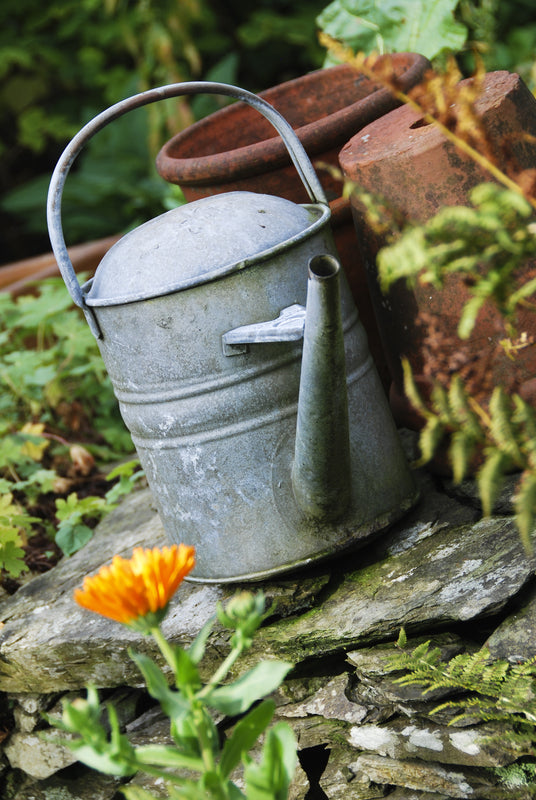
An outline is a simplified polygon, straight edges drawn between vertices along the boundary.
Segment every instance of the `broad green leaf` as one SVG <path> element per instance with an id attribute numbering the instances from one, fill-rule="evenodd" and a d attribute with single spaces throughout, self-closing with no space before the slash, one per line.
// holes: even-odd
<path id="1" fill-rule="evenodd" d="M 68 521 L 72 524 L 84 517 L 97 517 L 101 515 L 106 506 L 106 501 L 101 497 L 92 495 L 80 498 L 73 492 L 64 500 L 60 498 L 56 500 L 56 516 L 63 521 Z"/>
<path id="2" fill-rule="evenodd" d="M 140 464 L 139 459 L 133 459 L 126 462 L 120 464 L 110 471 L 106 476 L 106 480 L 112 480 L 118 477 L 125 477 L 129 478 L 135 473 L 138 468 Z"/>
<path id="3" fill-rule="evenodd" d="M 253 703 L 269 694 L 279 686 L 288 672 L 292 669 L 293 665 L 287 662 L 273 660 L 261 662 L 231 684 L 225 685 L 212 690 L 205 698 L 207 704 L 225 714 L 230 716 L 234 716 L 245 712 Z"/>
<path id="4" fill-rule="evenodd" d="M 89 745 L 83 745 L 75 749 L 77 759 L 91 768 L 108 775 L 123 777 L 131 776 L 137 772 L 137 768 L 125 763 L 121 758 L 108 753 L 100 753 L 95 750 Z"/>
<path id="5" fill-rule="evenodd" d="M 293 777 L 297 760 L 296 751 L 296 741 L 293 731 L 287 723 L 278 723 L 268 732 L 262 754 L 261 762 L 258 764 L 250 760 L 245 769 L 246 793 L 248 800 L 287 800 L 288 794 L 288 789 Z"/>
<path id="6" fill-rule="evenodd" d="M 213 616 L 207 620 L 188 649 L 188 653 L 192 662 L 196 664 L 200 663 L 204 655 L 207 641 L 213 627 L 215 619 L 215 616 Z"/>
<path id="7" fill-rule="evenodd" d="M 236 766 L 240 763 L 243 753 L 247 753 L 251 749 L 272 719 L 275 709 L 275 703 L 271 700 L 265 700 L 251 711 L 237 723 L 231 735 L 225 742 L 220 763 L 220 771 L 223 776 L 229 775 Z"/>
<path id="8" fill-rule="evenodd" d="M 3 534 L 2 526 L 0 526 L 0 568 L 5 569 L 12 577 L 17 578 L 20 574 L 28 569 L 23 559 L 25 554 L 24 550 L 19 546 L 20 542 L 16 529 L 13 530 L 18 539 L 5 541 Z"/>
<path id="9" fill-rule="evenodd" d="M 203 762 L 201 758 L 185 754 L 180 752 L 174 747 L 163 745 L 145 745 L 136 748 L 136 759 L 139 763 L 144 764 L 162 767 L 181 768 L 198 771 L 203 771 Z"/>
<path id="10" fill-rule="evenodd" d="M 65 555 L 70 556 L 77 552 L 86 544 L 90 541 L 93 536 L 93 530 L 86 525 L 82 524 L 77 524 L 73 525 L 68 522 L 62 522 L 59 527 L 55 537 L 55 541 Z"/>
<path id="11" fill-rule="evenodd" d="M 144 678 L 149 692 L 154 699 L 158 700 L 163 710 L 170 719 L 185 717 L 189 712 L 190 708 L 188 703 L 180 693 L 170 688 L 163 672 L 148 656 L 139 653 L 131 652 L 130 654 Z"/>
<path id="12" fill-rule="evenodd" d="M 53 492 L 54 484 L 58 476 L 54 470 L 46 469 L 38 469 L 31 474 L 27 480 L 17 482 L 12 485 L 12 488 L 18 491 L 25 490 L 27 494 L 30 487 L 41 493 Z"/>
<path id="13" fill-rule="evenodd" d="M 445 51 L 458 52 L 463 46 L 467 37 L 467 27 L 454 19 L 454 12 L 459 0 L 380 0 L 335 0 L 317 18 L 318 26 L 331 36 L 349 46 L 356 52 L 417 52 L 431 59 Z"/>
<path id="14" fill-rule="evenodd" d="M 189 687 L 195 691 L 201 686 L 199 671 L 187 651 L 179 647 L 173 649 L 175 665 L 175 680 L 177 688 L 182 689 Z"/>
<path id="15" fill-rule="evenodd" d="M 130 784 L 125 786 L 119 787 L 121 792 L 127 800 L 155 800 L 155 796 L 140 786 L 135 784 Z"/>
<path id="16" fill-rule="evenodd" d="M 169 800 L 209 800 L 212 796 L 207 794 L 206 789 L 197 782 L 185 779 L 181 783 L 179 788 L 170 785 L 167 788 Z"/>
<path id="17" fill-rule="evenodd" d="M 170 732 L 174 740 L 186 755 L 195 757 L 199 756 L 199 744 L 197 732 L 192 722 L 192 711 L 190 703 L 180 692 L 170 688 L 164 674 L 151 658 L 142 654 L 131 652 L 131 656 L 143 675 L 149 692 L 160 704 L 164 712 L 170 719 Z M 216 734 L 214 725 L 209 715 L 201 707 L 205 736 L 215 740 Z"/>

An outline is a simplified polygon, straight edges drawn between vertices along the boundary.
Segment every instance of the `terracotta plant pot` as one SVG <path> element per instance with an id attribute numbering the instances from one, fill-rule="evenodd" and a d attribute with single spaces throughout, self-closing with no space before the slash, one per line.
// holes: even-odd
<path id="1" fill-rule="evenodd" d="M 0 266 L 0 292 L 8 292 L 14 296 L 29 292 L 36 281 L 60 275 L 54 253 L 45 254 Z M 120 237 L 115 235 L 98 240 L 74 246 L 68 249 L 70 257 L 76 272 L 86 272 L 93 274 L 96 268 L 107 251 Z"/>
<path id="2" fill-rule="evenodd" d="M 243 190 L 280 196 L 298 203 L 308 201 L 303 185 L 290 161 L 286 148 L 269 123 L 251 107 L 237 102 L 209 116 L 178 134 L 165 144 L 157 157 L 157 169 L 166 180 L 180 185 L 188 201 L 216 193 Z M 293 127 L 312 161 L 338 166 L 338 152 L 348 139 L 370 122 L 387 113 L 399 104 L 392 94 L 346 64 L 314 72 L 264 91 L 259 94 L 277 109 Z M 336 245 L 362 319 L 368 334 L 370 347 L 384 381 L 387 375 L 365 277 L 361 264 L 349 202 L 341 196 L 342 183 L 320 168 L 319 176 L 330 203 Z M 377 68 L 385 67 L 386 60 L 391 62 L 401 88 L 408 90 L 421 81 L 430 64 L 424 57 L 414 54 L 395 54 L 381 58 Z"/>
<path id="3" fill-rule="evenodd" d="M 480 374 L 487 384 L 479 384 L 482 396 L 496 385 L 518 390 L 528 401 L 535 401 L 536 345 L 520 350 L 516 361 L 509 359 L 498 344 L 505 334 L 498 312 L 487 303 L 481 311 L 470 339 L 462 342 L 456 334 L 461 309 L 470 296 L 462 275 L 451 275 L 441 291 L 427 285 L 408 290 L 404 281 L 396 283 L 386 297 L 378 286 L 375 257 L 385 241 L 371 230 L 360 202 L 355 197 L 352 201 L 354 218 L 382 340 L 392 379 L 390 392 L 392 409 L 398 422 L 417 429 L 422 422 L 404 396 L 401 357 L 406 356 L 421 387 L 429 386 L 431 342 L 440 342 L 443 364 L 463 363 L 470 366 L 474 380 Z M 491 179 L 489 174 L 451 144 L 434 125 L 424 124 L 420 115 L 407 106 L 396 109 L 371 124 L 350 140 L 340 153 L 340 163 L 345 175 L 368 191 L 381 195 L 409 220 L 423 222 L 431 218 L 442 206 L 467 204 L 469 191 L 477 184 Z M 498 153 L 506 141 L 520 170 L 536 165 L 536 144 L 519 135 L 527 132 L 536 137 L 536 99 L 517 75 L 501 71 L 486 74 L 482 92 L 475 104 L 476 111 Z M 527 310 L 518 315 L 519 330 L 536 334 L 536 316 Z M 525 280 L 536 273 L 536 262 L 530 262 L 521 278 Z"/>

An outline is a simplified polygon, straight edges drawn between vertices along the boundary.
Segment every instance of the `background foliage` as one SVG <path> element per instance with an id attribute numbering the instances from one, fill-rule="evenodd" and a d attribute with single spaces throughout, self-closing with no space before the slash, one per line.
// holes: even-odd
<path id="1" fill-rule="evenodd" d="M 50 174 L 63 147 L 79 128 L 103 108 L 131 94 L 159 84 L 192 79 L 220 80 L 258 91 L 330 62 L 317 38 L 319 29 L 357 50 L 419 50 L 440 63 L 454 49 L 462 73 L 448 65 L 448 74 L 472 73 L 477 51 L 486 69 L 504 68 L 520 72 L 530 86 L 536 85 L 536 22 L 531 0 L 336 0 L 324 9 L 324 1 L 260 0 L 253 9 L 245 0 L 149 0 L 57 0 L 44 7 L 35 0 L 5 0 L 0 9 L 0 147 L 2 262 L 49 250 L 44 208 Z M 101 480 L 78 447 L 81 441 L 100 459 L 119 457 L 132 450 L 92 336 L 71 305 L 61 282 L 42 287 L 40 296 L 13 300 L 0 294 L 0 434 L 3 438 L 0 455 L 0 566 L 16 575 L 23 567 L 23 544 L 37 526 L 65 552 L 74 552 L 92 532 L 87 523 L 114 505 L 116 492 L 129 490 L 138 472 L 113 476 L 120 481 L 105 493 L 106 502 L 79 487 L 80 482 Z M 158 104 L 119 119 L 91 141 L 75 165 L 64 192 L 64 227 L 69 244 L 123 231 L 181 201 L 180 190 L 166 185 L 155 173 L 154 157 L 163 140 L 223 103 L 222 98 L 200 96 Z M 512 464 L 523 472 L 516 511 L 526 541 L 536 516 L 535 416 L 520 403 L 512 411 L 500 396 L 487 415 L 457 382 L 435 393 L 436 407 L 427 410 L 413 391 L 415 404 L 422 409 L 431 446 L 451 430 L 455 477 L 462 479 L 475 447 L 485 447 L 488 458 L 479 476 L 484 509 L 490 511 L 503 472 Z M 529 252 L 534 238 L 528 206 L 511 224 L 517 259 L 526 257 L 518 236 L 522 232 Z M 504 249 L 506 217 L 503 208 L 521 211 L 506 195 L 492 197 L 492 240 L 500 232 Z M 483 209 L 459 209 L 475 253 L 462 252 L 469 272 L 482 257 L 482 242 L 475 239 L 475 221 L 466 217 Z M 395 279 L 400 277 L 405 245 L 424 241 L 425 231 L 417 229 L 398 242 Z M 489 286 L 513 302 L 509 280 L 518 261 L 511 257 L 500 280 Z M 482 297 L 475 292 L 474 304 L 461 323 L 471 325 Z M 408 248 L 412 269 L 423 267 L 413 257 L 415 246 Z M 436 234 L 444 244 L 444 226 Z M 525 301 L 530 285 L 516 302 Z M 54 503 L 51 527 L 49 501 Z M 490 419 L 487 429 L 478 419 Z M 451 252 L 444 267 L 451 269 Z"/>
<path id="2" fill-rule="evenodd" d="M 412 0 L 335 0 L 327 6 L 326 0 L 258 0 L 254 5 L 246 0 L 57 0 L 45 4 L 34 0 L 5 0 L 0 6 L 0 226 L 3 234 L 0 264 L 49 250 L 44 213 L 45 196 L 51 172 L 65 144 L 80 127 L 103 108 L 135 92 L 164 83 L 194 79 L 221 80 L 256 92 L 324 65 L 327 56 L 316 40 L 319 28 L 362 49 L 372 46 L 387 50 L 418 49 L 431 57 L 446 46 L 457 51 L 466 71 L 472 70 L 471 43 L 477 41 L 489 68 L 516 69 L 531 85 L 535 85 L 536 21 L 532 0 L 434 0 L 425 3 Z M 173 100 L 127 115 L 93 139 L 81 155 L 65 187 L 65 229 L 68 245 L 123 231 L 181 201 L 179 189 L 166 185 L 154 172 L 154 156 L 166 138 L 225 102 L 220 98 L 199 96 L 191 100 Z M 401 25 L 401 16 L 419 24 Z"/>
<path id="3" fill-rule="evenodd" d="M 323 0 L 262 0 L 253 5 L 245 0 L 56 0 L 48 4 L 34 0 L 4 0 L 0 7 L 0 164 L 2 248 L 1 263 L 49 250 L 43 209 L 50 173 L 65 144 L 80 127 L 102 109 L 127 96 L 153 86 L 191 79 L 210 79 L 234 83 L 256 92 L 320 66 L 324 56 L 315 36 L 315 17 L 325 4 Z M 96 137 L 79 158 L 65 189 L 66 237 L 69 244 L 115 233 L 163 211 L 167 202 L 174 202 L 176 193 L 157 176 L 152 163 L 159 147 L 171 134 L 214 109 L 219 100 L 201 96 L 192 102 L 170 101 L 130 115 Z"/>

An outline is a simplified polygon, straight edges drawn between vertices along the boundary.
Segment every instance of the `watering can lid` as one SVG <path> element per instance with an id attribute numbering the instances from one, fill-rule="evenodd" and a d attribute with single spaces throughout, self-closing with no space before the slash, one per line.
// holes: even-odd
<path id="1" fill-rule="evenodd" d="M 300 205 L 279 197 L 248 192 L 233 192 L 203 198 L 160 215 L 127 234 L 114 245 L 103 258 L 94 277 L 83 288 L 87 306 L 105 306 L 133 302 L 179 291 L 226 275 L 268 258 L 310 234 L 329 220 L 329 207 L 322 204 Z"/>

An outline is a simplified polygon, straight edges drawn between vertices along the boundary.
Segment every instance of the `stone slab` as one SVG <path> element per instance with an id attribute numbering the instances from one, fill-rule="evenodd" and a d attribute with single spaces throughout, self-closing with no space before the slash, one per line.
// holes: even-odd
<path id="1" fill-rule="evenodd" d="M 534 560 L 527 558 L 511 518 L 493 518 L 479 522 L 466 521 L 457 504 L 428 488 L 422 503 L 375 546 L 303 573 L 260 584 L 270 600 L 277 600 L 276 614 L 260 632 L 248 659 L 255 662 L 260 657 L 283 657 L 296 663 L 395 638 L 402 626 L 410 633 L 439 628 L 496 614 L 524 587 L 534 572 Z M 155 644 L 120 625 L 79 608 L 72 599 L 73 589 L 117 553 L 128 556 L 135 546 L 163 545 L 167 540 L 158 517 L 152 506 L 148 490 L 135 493 L 100 524 L 89 546 L 20 589 L 15 596 L 0 605 L 0 691 L 46 693 L 81 688 L 91 681 L 100 687 L 140 686 L 140 677 L 127 652 L 130 646 L 155 656 Z M 184 583 L 173 600 L 163 628 L 170 640 L 187 646 L 214 612 L 217 602 L 224 600 L 241 586 Z M 204 666 L 209 673 L 227 652 L 226 635 L 216 628 L 208 647 Z"/>
<path id="2" fill-rule="evenodd" d="M 360 569 L 351 569 L 340 575 L 329 596 L 325 596 L 322 604 L 295 618 L 280 621 L 260 631 L 255 643 L 252 658 L 261 653 L 275 653 L 296 662 L 396 638 L 402 626 L 408 634 L 417 635 L 422 631 L 447 629 L 462 623 L 495 615 L 530 581 L 534 573 L 535 561 L 524 553 L 515 524 L 509 517 L 485 519 L 477 523 L 441 529 L 418 541 L 410 548 L 384 558 Z"/>
<path id="3" fill-rule="evenodd" d="M 496 659 L 503 659 L 514 663 L 528 660 L 536 656 L 536 586 L 532 586 L 520 608 L 505 619 L 496 629 L 486 642 L 486 646 L 489 650 L 492 657 Z"/>

